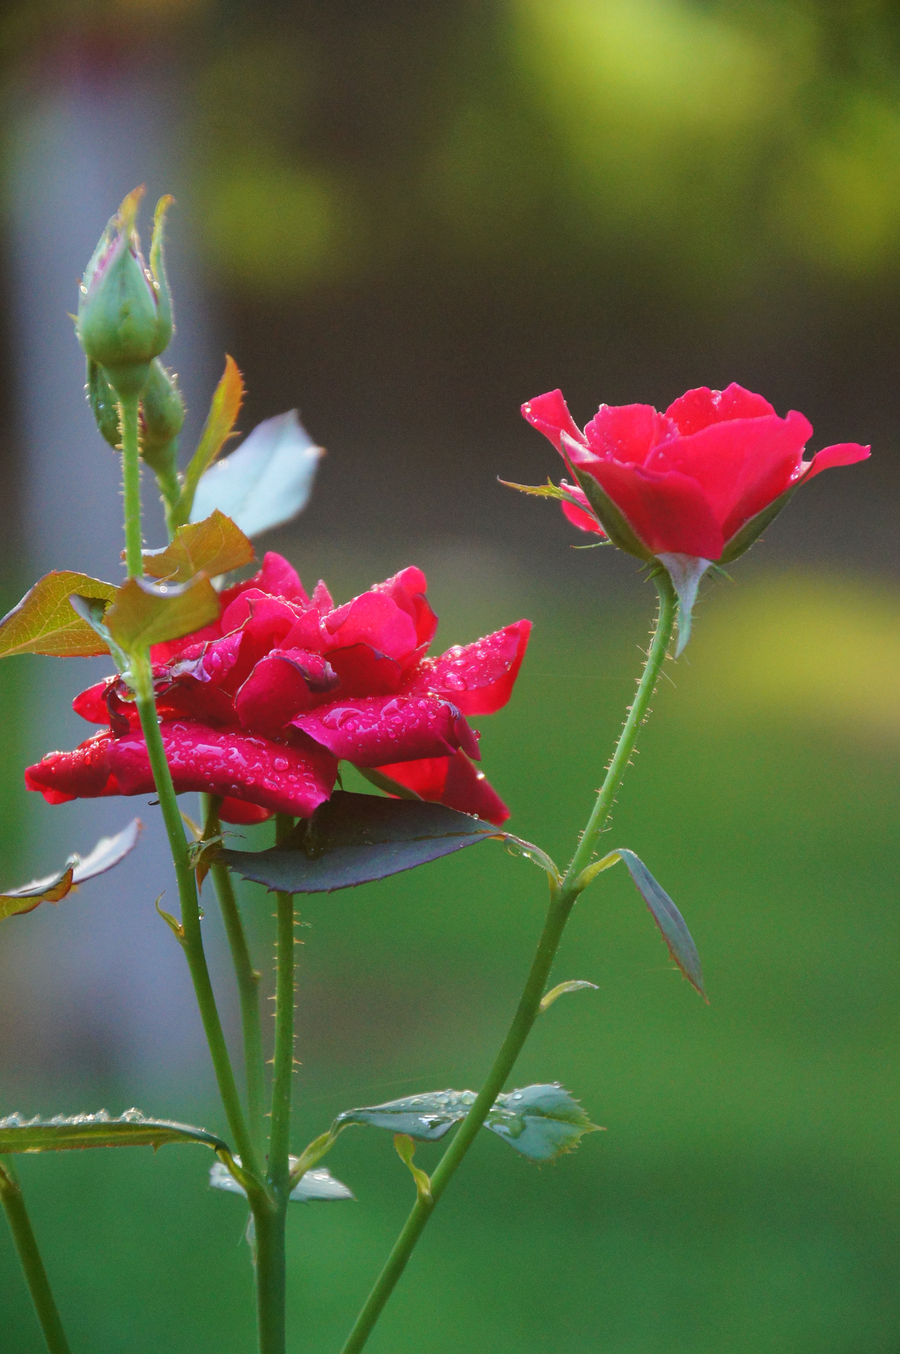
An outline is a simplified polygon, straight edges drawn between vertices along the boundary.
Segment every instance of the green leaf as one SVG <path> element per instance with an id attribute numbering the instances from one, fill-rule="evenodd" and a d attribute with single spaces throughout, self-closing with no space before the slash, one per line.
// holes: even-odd
<path id="1" fill-rule="evenodd" d="M 556 1083 L 531 1086 L 500 1095 L 483 1125 L 532 1161 L 548 1161 L 563 1153 L 572 1151 L 585 1133 L 598 1130 L 583 1109 L 563 1087 Z"/>
<path id="2" fill-rule="evenodd" d="M 502 838 L 506 835 L 482 820 L 430 802 L 388 799 L 376 796 L 338 791 L 308 819 L 300 820 L 291 834 L 279 845 L 257 853 L 224 849 L 220 856 L 226 865 L 246 878 L 277 891 L 296 893 L 329 892 L 385 878 L 490 838 Z"/>
<path id="3" fill-rule="evenodd" d="M 727 543 L 718 563 L 725 564 L 734 560 L 744 553 L 783 509 L 802 481 L 798 480 L 759 513 L 750 519 Z"/>
<path id="4" fill-rule="evenodd" d="M 617 853 L 625 864 L 635 885 L 651 912 L 675 962 L 700 995 L 706 1000 L 706 996 L 703 986 L 700 959 L 693 939 L 676 905 L 643 863 L 632 851 L 619 848 Z"/>
<path id="5" fill-rule="evenodd" d="M 112 657 L 120 674 L 126 674 L 129 667 L 129 657 L 112 637 L 105 622 L 106 613 L 111 604 L 104 599 L 88 597 L 75 593 L 68 598 L 71 608 L 99 637 Z"/>
<path id="6" fill-rule="evenodd" d="M 142 552 L 145 575 L 175 583 L 186 583 L 201 571 L 210 576 L 223 574 L 249 563 L 254 559 L 254 550 L 250 541 L 231 519 L 217 509 L 202 521 L 178 527 L 170 544 L 162 549 Z"/>
<path id="7" fill-rule="evenodd" d="M 204 475 L 197 485 L 189 520 L 196 522 L 217 508 L 232 518 L 248 537 L 254 537 L 291 520 L 307 503 L 322 450 L 314 445 L 299 421 L 295 410 L 264 421 L 253 430 L 238 449 Z"/>
<path id="8" fill-rule="evenodd" d="M 62 870 L 0 895 L 0 919 L 29 912 L 45 901 L 56 903 L 68 894 L 74 887 L 113 868 L 135 847 L 142 824 L 135 818 L 128 826 L 115 836 L 102 838 L 86 858 L 82 858 L 77 854 L 71 855 Z"/>
<path id="9" fill-rule="evenodd" d="M 550 881 L 551 891 L 555 890 L 561 882 L 561 875 L 554 861 L 543 850 L 532 843 L 511 834 L 502 834 L 510 851 L 529 860 L 547 873 Z"/>
<path id="10" fill-rule="evenodd" d="M 652 554 L 639 538 L 622 512 L 593 477 L 570 463 L 572 473 L 585 494 L 592 509 L 610 540 L 617 547 L 641 559 L 649 562 L 654 558 Z"/>
<path id="11" fill-rule="evenodd" d="M 678 638 L 675 650 L 675 658 L 680 657 L 690 637 L 692 614 L 700 581 L 714 562 L 707 559 L 678 553 L 660 553 L 656 558 L 663 564 L 671 579 L 678 598 Z"/>
<path id="12" fill-rule="evenodd" d="M 225 370 L 212 399 L 209 413 L 197 448 L 185 472 L 182 492 L 173 512 L 173 520 L 179 524 L 205 517 L 209 510 L 193 518 L 192 511 L 197 485 L 203 475 L 215 461 L 226 441 L 231 437 L 243 399 L 244 389 L 242 376 L 233 359 L 226 354 Z"/>
<path id="13" fill-rule="evenodd" d="M 327 1168 L 308 1169 L 291 1191 L 289 1197 L 291 1201 L 303 1203 L 354 1200 L 355 1197 L 348 1187 L 331 1175 Z M 241 1195 L 246 1198 L 246 1192 L 243 1187 L 223 1163 L 217 1162 L 210 1168 L 210 1184 L 212 1188 Z M 290 1157 L 289 1161 L 293 1164 L 298 1158 Z M 233 1158 L 240 1167 L 240 1158 Z"/>
<path id="14" fill-rule="evenodd" d="M 114 641 L 128 654 L 157 643 L 179 638 L 203 627 L 218 619 L 220 608 L 219 598 L 207 576 L 201 573 L 188 583 L 180 584 L 158 583 L 140 578 L 131 578 L 116 592 L 114 602 L 106 612 L 104 621 Z"/>
<path id="15" fill-rule="evenodd" d="M 539 1012 L 543 1013 L 561 996 L 568 993 L 586 989 L 599 990 L 598 985 L 586 980 L 568 980 L 559 984 L 544 995 L 540 1003 Z"/>
<path id="16" fill-rule="evenodd" d="M 583 1134 L 595 1128 L 580 1105 L 558 1084 L 540 1084 L 499 1095 L 483 1126 L 532 1160 L 545 1161 L 573 1148 Z M 407 1097 L 380 1105 L 346 1111 L 336 1118 L 332 1133 L 351 1124 L 365 1125 L 383 1129 L 421 1141 L 437 1141 L 466 1116 L 477 1095 L 472 1091 L 444 1090 Z"/>
<path id="17" fill-rule="evenodd" d="M 202 1129 L 170 1121 L 145 1118 L 138 1110 L 127 1110 L 120 1118 L 111 1118 L 104 1109 L 96 1113 L 56 1117 L 49 1120 L 28 1119 L 17 1113 L 0 1120 L 0 1153 L 30 1153 L 105 1147 L 152 1146 L 155 1150 L 170 1143 L 196 1143 L 207 1146 L 217 1152 L 230 1153 L 227 1145 L 220 1139 Z"/>
<path id="18" fill-rule="evenodd" d="M 463 1119 L 476 1098 L 475 1092 L 469 1090 L 459 1091 L 449 1089 L 406 1097 L 379 1105 L 349 1110 L 337 1115 L 332 1132 L 352 1124 L 371 1126 L 406 1135 L 417 1140 L 436 1141 L 443 1137 L 453 1125 Z"/>
<path id="19" fill-rule="evenodd" d="M 24 653 L 33 653 L 57 656 L 93 656 L 108 653 L 108 647 L 89 624 L 72 610 L 68 599 L 72 593 L 111 602 L 116 593 L 116 586 L 73 571 L 54 571 L 45 576 L 34 585 L 20 602 L 0 622 L 0 657 Z"/>

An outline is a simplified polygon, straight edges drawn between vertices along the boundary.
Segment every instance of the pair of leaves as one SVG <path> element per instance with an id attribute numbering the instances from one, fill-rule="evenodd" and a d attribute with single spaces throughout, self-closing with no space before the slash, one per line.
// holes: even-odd
<path id="1" fill-rule="evenodd" d="M 291 1201 L 300 1203 L 317 1202 L 332 1202 L 355 1199 L 352 1191 L 325 1168 L 312 1168 L 305 1171 L 288 1196 Z M 218 1161 L 210 1169 L 210 1187 L 246 1197 L 246 1191 L 224 1163 Z M 299 1158 L 291 1156 L 289 1162 L 292 1171 L 299 1162 Z M 236 1165 L 240 1167 L 240 1158 L 234 1158 Z"/>
<path id="2" fill-rule="evenodd" d="M 482 1125 L 531 1161 L 545 1162 L 574 1149 L 583 1135 L 597 1129 L 578 1102 L 558 1083 L 534 1085 L 500 1094 Z M 420 1141 L 438 1141 L 456 1124 L 465 1118 L 477 1098 L 474 1091 L 443 1090 L 409 1097 L 379 1105 L 346 1111 L 335 1120 L 333 1134 L 352 1124 L 376 1127 Z"/>
<path id="3" fill-rule="evenodd" d="M 140 820 L 134 819 L 127 827 L 113 837 L 102 838 L 84 860 L 77 854 L 71 855 L 61 871 L 0 894 L 0 919 L 32 911 L 44 901 L 57 903 L 78 885 L 107 871 L 119 863 L 135 847 L 141 827 Z"/>
<path id="4" fill-rule="evenodd" d="M 547 872 L 553 888 L 560 882 L 554 863 L 538 847 L 507 834 L 478 818 L 423 800 L 383 799 L 376 796 L 337 791 L 278 845 L 256 853 L 223 848 L 219 857 L 231 870 L 274 891 L 301 893 L 330 892 L 382 879 L 489 839 L 501 839 Z M 602 871 L 622 859 L 655 920 L 676 963 L 699 992 L 703 993 L 701 967 L 695 944 L 675 903 L 634 853 L 623 848 L 586 868 L 574 885 L 578 893 Z M 556 989 L 544 999 L 548 1006 L 562 991 Z"/>
<path id="5" fill-rule="evenodd" d="M 172 514 L 176 523 L 198 523 L 217 510 L 227 515 L 250 538 L 289 521 L 306 506 L 322 450 L 313 444 L 300 422 L 296 410 L 266 420 L 253 430 L 238 449 L 221 462 L 217 458 L 226 443 L 233 435 L 244 392 L 242 376 L 233 360 L 227 356 L 225 370 L 214 395 L 200 442 L 185 472 L 182 493 Z"/>
<path id="6" fill-rule="evenodd" d="M 253 546 L 241 530 L 220 511 L 201 522 L 180 528 L 165 550 L 144 552 L 144 566 L 150 578 L 132 578 L 120 587 L 71 571 L 51 572 L 34 585 L 22 600 L 0 623 L 0 657 L 32 652 L 57 656 L 91 656 L 116 651 L 127 653 L 144 646 L 182 637 L 219 618 L 219 599 L 208 576 L 224 573 L 253 560 Z"/>

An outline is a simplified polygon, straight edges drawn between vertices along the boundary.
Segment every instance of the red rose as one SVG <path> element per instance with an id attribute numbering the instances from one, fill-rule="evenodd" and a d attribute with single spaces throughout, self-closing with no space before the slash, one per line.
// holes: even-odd
<path id="1" fill-rule="evenodd" d="M 271 552 L 257 576 L 222 593 L 220 621 L 198 633 L 153 649 L 154 677 L 161 731 L 176 791 L 204 791 L 225 796 L 222 817 L 231 822 L 259 822 L 277 811 L 307 817 L 332 793 L 340 759 L 377 770 L 420 795 L 501 824 L 509 815 L 506 807 L 471 761 L 479 759 L 477 740 L 465 717 L 493 713 L 508 701 L 527 645 L 531 622 L 524 620 L 466 646 L 452 648 L 436 659 L 425 656 L 438 622 L 425 598 L 426 580 L 420 570 L 410 567 L 336 609 L 322 581 L 309 598 L 291 565 Z M 73 751 L 52 753 L 26 771 L 26 784 L 53 803 L 105 795 L 153 793 L 153 780 L 136 710 L 120 677 L 111 677 L 78 695 L 72 706 L 85 720 L 107 726 Z"/>
<path id="2" fill-rule="evenodd" d="M 581 489 L 564 486 L 585 507 L 585 513 L 564 502 L 565 514 L 580 528 L 608 535 L 616 544 L 645 559 L 678 554 L 713 561 L 733 559 L 745 550 L 774 515 L 768 512 L 799 484 L 829 467 L 852 464 L 869 456 L 871 449 L 850 442 L 827 447 L 808 462 L 801 458 L 813 426 L 796 410 L 781 419 L 766 400 L 734 383 L 721 393 L 700 387 L 681 396 L 662 414 L 650 405 L 602 406 L 582 433 L 574 423 L 559 389 L 536 398 L 521 407 L 524 417 L 551 440 L 578 478 Z"/>

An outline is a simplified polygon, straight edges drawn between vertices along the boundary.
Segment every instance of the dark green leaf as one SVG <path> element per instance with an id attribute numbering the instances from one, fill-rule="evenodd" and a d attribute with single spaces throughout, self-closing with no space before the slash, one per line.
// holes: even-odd
<path id="1" fill-rule="evenodd" d="M 203 475 L 196 488 L 190 520 L 198 521 L 217 508 L 230 517 L 251 538 L 291 520 L 306 505 L 322 450 L 314 445 L 300 423 L 295 410 L 265 421 L 253 430 L 238 449 Z"/>
<path id="2" fill-rule="evenodd" d="M 171 542 L 163 549 L 143 552 L 144 573 L 155 578 L 177 583 L 186 583 L 201 571 L 210 576 L 223 574 L 253 561 L 254 551 L 251 542 L 232 520 L 216 509 L 210 516 L 199 522 L 182 526 L 177 529 Z"/>
<path id="3" fill-rule="evenodd" d="M 706 996 L 703 986 L 700 959 L 692 937 L 677 907 L 639 858 L 632 851 L 618 848 L 617 853 L 628 868 L 634 883 L 652 914 L 675 961 L 684 974 L 706 1001 Z"/>
<path id="4" fill-rule="evenodd" d="M 661 553 L 656 558 L 662 563 L 669 575 L 678 598 L 678 638 L 675 650 L 676 659 L 682 653 L 690 637 L 692 614 L 700 581 L 713 562 L 705 558 L 676 553 Z"/>
<path id="5" fill-rule="evenodd" d="M 28 1119 L 16 1113 L 0 1120 L 0 1153 L 31 1153 L 47 1151 L 74 1150 L 99 1147 L 150 1146 L 155 1149 L 171 1143 L 199 1143 L 217 1151 L 229 1152 L 228 1146 L 222 1140 L 202 1129 L 170 1121 L 147 1119 L 138 1110 L 129 1110 L 116 1120 L 102 1110 L 96 1113 L 56 1117 L 50 1120 Z"/>
<path id="6" fill-rule="evenodd" d="M 29 652 L 57 656 L 92 656 L 108 653 L 108 647 L 97 633 L 69 604 L 69 597 L 74 591 L 88 598 L 99 598 L 109 604 L 116 595 L 116 586 L 73 571 L 50 572 L 37 582 L 13 610 L 0 621 L 0 657 Z"/>
<path id="7" fill-rule="evenodd" d="M 113 639 L 122 649 L 129 653 L 192 633 L 218 619 L 220 607 L 219 598 L 206 575 L 201 573 L 188 583 L 180 584 L 158 583 L 139 578 L 131 578 L 116 592 L 115 600 L 106 612 L 104 620 Z"/>
<path id="8" fill-rule="evenodd" d="M 90 854 L 83 859 L 77 854 L 71 855 L 62 870 L 0 895 L 0 919 L 29 912 L 45 901 L 56 903 L 70 892 L 72 888 L 112 868 L 128 854 L 136 844 L 141 825 L 139 819 L 135 819 L 116 836 L 101 839 Z"/>
<path id="9" fill-rule="evenodd" d="M 486 1119 L 484 1127 L 495 1133 L 521 1154 L 534 1161 L 548 1161 L 563 1153 L 573 1150 L 583 1135 L 596 1129 L 583 1109 L 561 1085 L 555 1083 L 530 1086 L 500 1095 Z"/>
<path id="10" fill-rule="evenodd" d="M 483 840 L 504 835 L 489 823 L 431 802 L 390 799 L 338 791 L 309 818 L 298 823 L 291 835 L 278 845 L 261 852 L 222 850 L 221 860 L 244 877 L 267 886 L 270 890 L 294 893 L 328 892 L 383 878 L 436 859 Z"/>
<path id="11" fill-rule="evenodd" d="M 744 553 L 783 509 L 801 482 L 799 480 L 750 520 L 727 542 L 718 563 L 725 564 L 734 560 Z"/>
<path id="12" fill-rule="evenodd" d="M 348 1187 L 331 1175 L 327 1169 L 319 1168 L 306 1171 L 289 1195 L 291 1201 L 303 1203 L 318 1201 L 328 1202 L 332 1201 L 353 1200 L 354 1196 Z M 243 1187 L 223 1163 L 217 1162 L 210 1168 L 210 1186 L 216 1189 L 241 1195 L 246 1198 L 246 1192 Z M 292 1157 L 288 1159 L 293 1164 L 298 1159 Z M 235 1158 L 236 1164 L 240 1166 L 240 1158 Z"/>
<path id="13" fill-rule="evenodd" d="M 352 1124 L 376 1127 L 424 1141 L 436 1141 L 443 1137 L 453 1125 L 463 1119 L 476 1098 L 476 1092 L 448 1090 L 419 1094 L 375 1106 L 345 1111 L 336 1118 L 332 1132 Z"/>

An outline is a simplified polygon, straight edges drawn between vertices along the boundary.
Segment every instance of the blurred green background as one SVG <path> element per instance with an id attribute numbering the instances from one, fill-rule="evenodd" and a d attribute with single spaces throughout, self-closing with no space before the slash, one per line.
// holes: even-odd
<path id="1" fill-rule="evenodd" d="M 561 384 L 580 423 L 603 401 L 666 403 L 688 386 L 738 380 L 815 423 L 816 441 L 872 441 L 872 462 L 816 480 L 725 581 L 706 587 L 689 649 L 662 685 L 606 840 L 639 853 L 682 908 L 704 958 L 710 1007 L 679 978 L 624 871 L 605 874 L 577 906 L 556 971 L 600 986 L 560 1000 L 538 1025 L 515 1082 L 561 1079 L 605 1129 L 552 1167 L 531 1167 L 485 1133 L 442 1204 L 370 1346 L 374 1352 L 605 1354 L 897 1354 L 900 1338 L 899 939 L 895 855 L 900 725 L 900 627 L 896 535 L 900 250 L 900 23 L 895 5 L 599 0 L 432 3 L 11 3 L 0 20 L 6 117 L 3 273 L 20 290 L 21 184 L 46 172 L 28 128 L 51 106 L 76 125 L 83 106 L 120 118 L 133 89 L 168 117 L 161 138 L 175 144 L 173 255 L 190 253 L 215 348 L 234 352 L 251 388 L 242 428 L 295 403 L 329 453 L 305 517 L 266 540 L 343 599 L 412 560 L 427 569 L 443 647 L 530 615 L 535 636 L 511 706 L 483 724 L 485 769 L 514 809 L 511 829 L 566 859 L 630 699 L 654 603 L 626 557 L 579 551 L 554 506 L 511 495 L 494 477 L 536 482 L 556 471 L 553 453 L 517 416 L 520 401 Z M 304 903 L 295 1149 L 324 1129 L 338 1110 L 435 1087 L 477 1085 L 507 1025 L 541 923 L 545 886 L 537 870 L 491 843 L 388 882 Z M 240 1200 L 208 1191 L 201 1148 L 26 1158 L 20 1173 L 75 1350 L 240 1354 L 253 1348 L 251 1281 Z M 115 921 L 84 894 L 4 926 L 0 940 L 0 1112 L 139 1107 L 222 1130 L 203 1053 L 179 1061 L 180 955 L 122 1009 L 97 982 L 91 927 Z M 292 1354 L 336 1351 L 411 1202 L 412 1185 L 386 1134 L 347 1132 L 327 1162 L 359 1201 L 296 1209 L 290 1220 Z M 0 672 L 5 727 L 0 855 L 5 881 L 47 868 L 48 834 L 70 831 L 68 812 L 24 801 L 21 763 L 84 732 L 41 709 L 32 684 L 52 660 L 15 660 Z M 7 311 L 1 360 L 5 594 L 15 602 L 37 566 L 18 320 Z M 36 1354 L 42 1348 L 7 1235 L 0 1228 L 0 1350 Z M 272 926 L 267 897 L 249 886 L 243 898 L 261 956 Z M 152 892 L 132 877 L 115 910 L 151 915 Z M 213 907 L 207 921 L 223 1004 L 235 1020 Z M 136 946 L 101 959 L 134 974 L 156 957 Z M 97 206 L 83 258 L 130 180 Z M 149 1055 L 134 1037 L 144 1001 L 159 1039 Z M 75 664 L 57 677 L 69 698 L 88 680 Z"/>

